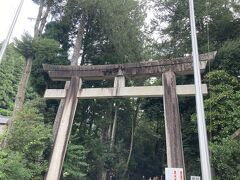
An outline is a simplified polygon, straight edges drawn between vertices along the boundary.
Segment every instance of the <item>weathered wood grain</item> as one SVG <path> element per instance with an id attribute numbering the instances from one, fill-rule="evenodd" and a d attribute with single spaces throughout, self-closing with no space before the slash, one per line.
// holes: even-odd
<path id="1" fill-rule="evenodd" d="M 121 87 L 121 86 L 117 88 L 85 88 L 78 91 L 77 97 L 80 99 L 92 99 L 111 98 L 119 98 L 140 97 L 162 97 L 163 95 L 163 86 L 150 86 L 128 87 Z M 44 94 L 44 98 L 49 99 L 62 99 L 66 97 L 67 90 L 63 89 L 47 89 Z M 176 88 L 176 92 L 178 96 L 194 96 L 195 94 L 195 89 L 194 85 L 177 85 Z M 203 95 L 207 95 L 207 86 L 206 84 L 202 84 L 202 89 Z"/>
<path id="2" fill-rule="evenodd" d="M 192 56 L 187 57 L 171 59 L 166 59 L 155 61 L 147 61 L 135 63 L 119 64 L 102 65 L 80 66 L 76 66 L 50 65 L 44 64 L 43 66 L 44 70 L 48 72 L 49 75 L 52 80 L 60 81 L 64 81 L 68 80 L 73 76 L 77 76 L 87 80 L 96 79 L 109 79 L 113 78 L 117 76 L 120 69 L 123 76 L 126 77 L 133 77 L 137 78 L 142 77 L 159 76 L 163 73 L 170 70 L 178 74 L 186 75 L 187 74 L 193 74 Z M 216 52 L 204 54 L 200 54 L 200 69 L 203 73 L 209 60 L 210 61 L 214 59 Z"/>
<path id="3" fill-rule="evenodd" d="M 181 128 L 181 124 L 180 120 L 179 111 L 178 99 L 176 91 L 176 81 L 174 72 L 170 71 L 166 71 L 162 76 L 164 89 L 164 105 L 165 127 L 166 138 L 167 158 L 167 163 L 169 168 L 184 168 L 183 151 L 182 141 Z"/>
<path id="4" fill-rule="evenodd" d="M 81 85 L 81 81 L 79 77 L 72 77 L 70 83 L 70 85 L 68 91 L 66 95 L 65 103 L 63 112 L 58 131 L 56 137 L 50 162 L 48 172 L 45 179 L 48 180 L 59 180 L 60 178 L 61 173 L 64 160 L 67 148 L 68 141 L 70 136 L 72 125 L 76 109 L 78 100 L 77 98 L 77 94 L 79 90 L 79 86 Z"/>

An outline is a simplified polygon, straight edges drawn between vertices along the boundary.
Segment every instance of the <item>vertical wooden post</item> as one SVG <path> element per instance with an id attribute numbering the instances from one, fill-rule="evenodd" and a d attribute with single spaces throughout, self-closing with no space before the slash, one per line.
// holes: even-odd
<path id="1" fill-rule="evenodd" d="M 61 173 L 64 160 L 67 148 L 68 141 L 71 133 L 71 130 L 75 113 L 78 101 L 77 94 L 82 83 L 80 78 L 78 77 L 72 77 L 70 83 L 70 85 L 67 92 L 64 108 L 61 120 L 54 145 L 52 154 L 49 166 L 48 172 L 45 179 L 48 180 L 59 180 L 60 178 Z"/>
<path id="2" fill-rule="evenodd" d="M 168 72 L 163 73 L 162 77 L 164 89 L 164 95 L 163 97 L 164 101 L 164 105 L 165 127 L 166 138 L 167 156 L 167 163 L 169 168 L 184 168 L 183 151 L 182 141 L 181 130 L 181 124 L 179 114 L 178 98 L 176 92 L 176 80 L 174 72 L 170 71 L 166 71 Z"/>
<path id="3" fill-rule="evenodd" d="M 124 78 L 123 73 L 121 69 L 120 68 L 117 75 L 114 79 L 114 91 L 113 96 L 117 96 L 119 92 L 119 88 L 124 87 L 125 87 L 125 76 Z"/>

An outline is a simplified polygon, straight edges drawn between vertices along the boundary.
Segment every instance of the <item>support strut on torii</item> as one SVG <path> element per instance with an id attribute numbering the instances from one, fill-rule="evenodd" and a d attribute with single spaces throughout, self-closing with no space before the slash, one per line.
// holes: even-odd
<path id="1" fill-rule="evenodd" d="M 140 97 L 163 97 L 164 101 L 165 130 L 166 134 L 167 158 L 168 168 L 184 168 L 183 150 L 181 132 L 181 124 L 179 115 L 178 96 L 194 96 L 195 92 L 194 85 L 176 85 L 176 79 L 175 75 L 184 75 L 193 74 L 192 60 L 191 56 L 188 57 L 178 58 L 155 61 L 148 61 L 135 63 L 103 65 L 79 66 L 43 65 L 45 71 L 47 71 L 51 79 L 55 81 L 70 81 L 70 85 L 68 89 L 47 89 L 45 93 L 44 97 L 48 99 L 60 99 L 65 98 L 65 104 L 61 120 L 54 144 L 46 180 L 58 180 L 60 177 L 70 135 L 77 104 L 79 99 L 115 98 Z M 158 77 L 162 75 L 163 86 L 151 86 L 129 87 L 125 87 L 125 78 L 152 77 Z M 108 88 L 81 88 L 82 84 L 82 80 L 103 80 L 105 79 L 114 79 L 114 87 Z M 200 69 L 202 73 L 205 70 L 207 63 L 215 58 L 216 52 L 210 52 L 212 53 L 200 54 Z M 207 85 L 202 83 L 202 88 L 203 94 L 207 94 Z"/>

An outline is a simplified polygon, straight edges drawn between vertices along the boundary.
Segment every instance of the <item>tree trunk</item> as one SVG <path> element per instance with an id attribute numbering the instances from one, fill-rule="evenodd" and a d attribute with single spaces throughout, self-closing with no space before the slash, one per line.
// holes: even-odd
<path id="1" fill-rule="evenodd" d="M 131 159 L 133 147 L 134 139 L 135 126 L 138 116 L 140 102 L 141 101 L 137 100 L 137 105 L 134 116 L 132 119 L 132 123 L 131 136 L 131 140 L 129 153 L 126 165 L 124 170 L 123 177 L 125 177 L 127 173 L 129 164 Z"/>
<path id="2" fill-rule="evenodd" d="M 103 128 L 101 136 L 101 139 L 102 143 L 107 141 L 110 140 L 111 136 L 111 133 L 108 133 L 111 131 L 108 129 L 111 129 L 111 124 L 107 125 L 109 126 Z M 102 161 L 101 163 L 102 167 L 99 169 L 100 179 L 98 180 L 106 180 L 107 178 L 107 169 L 104 168 L 104 161 Z"/>
<path id="3" fill-rule="evenodd" d="M 87 18 L 87 17 L 84 13 L 82 16 L 81 22 L 79 26 L 77 35 L 74 47 L 74 50 L 73 55 L 71 61 L 71 65 L 78 65 L 78 60 L 81 54 L 80 52 L 82 44 L 84 33 L 85 26 Z M 53 127 L 53 140 L 55 140 L 58 129 L 62 115 L 65 102 L 65 99 L 61 99 L 55 119 Z M 65 89 L 68 89 L 69 85 L 69 82 L 66 82 L 65 85 Z"/>
<path id="4" fill-rule="evenodd" d="M 17 93 L 15 101 L 15 107 L 13 113 L 13 117 L 15 117 L 17 112 L 21 111 L 22 110 L 25 98 L 25 94 L 27 89 L 27 84 L 29 80 L 31 72 L 32 66 L 32 59 L 33 61 L 32 57 L 29 57 L 26 61 L 24 69 L 22 76 L 22 77 L 19 84 Z"/>
<path id="5" fill-rule="evenodd" d="M 38 37 L 40 33 L 39 30 L 39 26 L 41 22 L 42 16 L 44 5 L 43 0 L 40 0 L 39 8 L 38 13 L 34 27 L 34 37 Z"/>
<path id="6" fill-rule="evenodd" d="M 107 178 L 107 172 L 106 171 L 102 171 L 102 176 L 101 180 L 106 180 Z"/>
<path id="7" fill-rule="evenodd" d="M 37 35 L 41 35 L 45 26 L 46 22 L 47 22 L 47 18 L 50 11 L 50 4 L 48 4 L 45 12 L 42 18 L 41 17 L 41 21 L 38 32 L 39 34 Z"/>
<path id="8" fill-rule="evenodd" d="M 108 122 L 108 124 L 105 124 L 107 125 L 103 127 L 102 132 L 101 139 L 102 143 L 104 142 L 108 142 L 111 141 L 111 137 L 113 128 L 113 124 L 112 122 Z M 100 169 L 99 169 L 101 176 L 100 180 L 107 180 L 108 178 L 108 169 L 104 168 L 104 163 L 103 161 L 102 164 L 103 167 Z M 107 110 L 106 117 L 109 121 L 113 119 L 112 115 L 113 109 L 113 105 L 110 101 L 109 105 L 108 112 Z M 110 151 L 110 146 L 109 149 Z"/>
<path id="9" fill-rule="evenodd" d="M 112 124 L 111 138 L 110 147 L 110 151 L 112 151 L 113 146 L 115 142 L 115 138 L 117 125 L 118 111 L 118 104 L 116 103 L 114 114 L 113 125 Z"/>

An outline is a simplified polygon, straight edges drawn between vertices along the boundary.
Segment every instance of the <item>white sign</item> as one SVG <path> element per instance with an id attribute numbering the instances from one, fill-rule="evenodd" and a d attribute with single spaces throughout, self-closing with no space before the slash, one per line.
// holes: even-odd
<path id="1" fill-rule="evenodd" d="M 200 176 L 191 176 L 191 180 L 200 180 Z"/>
<path id="2" fill-rule="evenodd" d="M 166 178 L 166 180 L 184 180 L 183 168 L 165 168 Z"/>

